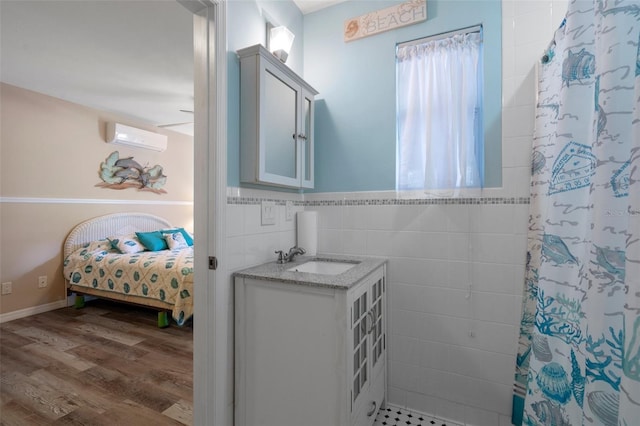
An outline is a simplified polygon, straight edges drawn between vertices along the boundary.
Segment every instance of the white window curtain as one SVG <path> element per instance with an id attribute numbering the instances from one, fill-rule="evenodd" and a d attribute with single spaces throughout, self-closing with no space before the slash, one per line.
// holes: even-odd
<path id="1" fill-rule="evenodd" d="M 470 32 L 417 44 L 400 45 L 397 49 L 397 153 L 396 182 L 398 190 L 453 190 L 482 187 L 483 174 L 482 83 L 482 40 L 480 32 Z"/>

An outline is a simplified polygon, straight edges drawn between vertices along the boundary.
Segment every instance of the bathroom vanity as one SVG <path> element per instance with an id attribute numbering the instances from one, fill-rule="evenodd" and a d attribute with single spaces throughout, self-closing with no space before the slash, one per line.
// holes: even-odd
<path id="1" fill-rule="evenodd" d="M 379 258 L 303 256 L 290 263 L 280 264 L 272 262 L 235 273 L 235 425 L 321 426 L 372 425 L 379 409 L 385 400 L 386 377 L 386 301 L 385 260 Z"/>

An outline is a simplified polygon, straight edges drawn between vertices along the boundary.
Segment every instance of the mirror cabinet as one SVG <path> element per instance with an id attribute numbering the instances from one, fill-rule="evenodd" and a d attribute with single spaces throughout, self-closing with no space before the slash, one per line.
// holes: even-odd
<path id="1" fill-rule="evenodd" d="M 281 186 L 295 188 L 313 188 L 314 184 L 313 156 L 314 152 L 313 129 L 314 97 L 318 92 L 262 46 L 256 45 L 237 51 L 240 61 L 240 158 L 241 182 L 246 183 Z"/>

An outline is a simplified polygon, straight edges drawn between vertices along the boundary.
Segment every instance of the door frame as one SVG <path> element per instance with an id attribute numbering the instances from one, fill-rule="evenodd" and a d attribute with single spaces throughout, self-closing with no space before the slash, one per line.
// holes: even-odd
<path id="1" fill-rule="evenodd" d="M 227 74 L 226 43 L 226 0 L 176 0 L 194 14 L 193 28 L 194 34 L 194 229 L 194 281 L 193 404 L 193 425 L 233 425 L 233 323 L 230 319 L 230 284 L 226 268 L 226 229 L 227 145 Z M 216 259 L 217 267 L 213 270 L 209 266 L 212 256 Z"/>

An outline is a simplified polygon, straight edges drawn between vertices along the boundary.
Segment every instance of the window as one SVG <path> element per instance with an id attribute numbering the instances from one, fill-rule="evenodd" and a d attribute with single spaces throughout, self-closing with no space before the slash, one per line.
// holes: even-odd
<path id="1" fill-rule="evenodd" d="M 482 44 L 481 27 L 440 36 L 406 43 L 398 45 L 396 54 L 397 94 L 396 118 L 397 126 L 396 185 L 398 190 L 426 190 L 476 188 L 483 187 L 484 142 L 482 120 L 483 83 Z"/>

